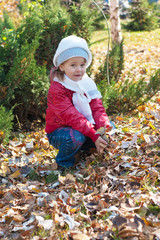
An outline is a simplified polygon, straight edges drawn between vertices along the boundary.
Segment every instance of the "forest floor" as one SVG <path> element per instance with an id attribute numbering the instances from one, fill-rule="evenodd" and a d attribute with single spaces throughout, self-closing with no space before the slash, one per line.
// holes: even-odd
<path id="1" fill-rule="evenodd" d="M 51 239 L 56 240 L 60 239 L 87 240 L 109 240 L 113 239 L 118 240 L 124 239 L 131 240 L 156 240 L 160 239 L 160 96 L 156 95 L 151 101 L 140 107 L 136 110 L 136 114 L 130 115 L 111 116 L 115 123 L 117 129 L 112 132 L 114 140 L 109 144 L 102 156 L 95 153 L 89 156 L 83 155 L 80 161 L 74 168 L 63 171 L 58 170 L 55 158 L 57 151 L 51 146 L 49 146 L 44 129 L 38 129 L 32 132 L 23 132 L 15 133 L 15 137 L 10 141 L 8 145 L 1 145 L 0 150 L 0 239 L 32 239 L 36 240 L 45 239 Z M 160 67 L 160 29 L 153 32 L 123 33 L 124 40 L 125 64 L 122 76 L 122 80 L 128 77 L 137 79 L 142 76 L 146 79 Z M 100 31 L 95 33 L 91 43 L 91 47 L 94 54 L 94 66 L 96 70 L 101 63 L 101 59 L 106 56 L 107 46 L 106 31 Z"/>

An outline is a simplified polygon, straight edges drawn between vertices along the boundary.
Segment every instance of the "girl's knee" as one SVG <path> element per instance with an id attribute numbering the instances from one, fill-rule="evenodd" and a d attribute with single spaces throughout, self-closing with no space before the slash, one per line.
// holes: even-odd
<path id="1" fill-rule="evenodd" d="M 73 129 L 70 133 L 70 140 L 72 144 L 72 147 L 74 144 L 74 148 L 78 148 L 82 146 L 86 139 L 86 138 L 83 134 L 78 131 L 74 130 Z"/>

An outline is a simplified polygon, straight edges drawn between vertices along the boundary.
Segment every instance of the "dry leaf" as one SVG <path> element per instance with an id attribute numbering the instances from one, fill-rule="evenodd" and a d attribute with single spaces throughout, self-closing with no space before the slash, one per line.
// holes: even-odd
<path id="1" fill-rule="evenodd" d="M 15 178 L 17 178 L 21 176 L 20 170 L 17 170 L 17 171 L 10 175 L 10 177 L 14 179 Z"/>
<path id="2" fill-rule="evenodd" d="M 81 233 L 73 233 L 71 232 L 70 234 L 73 239 L 74 240 L 90 240 L 90 237 L 85 234 Z"/>

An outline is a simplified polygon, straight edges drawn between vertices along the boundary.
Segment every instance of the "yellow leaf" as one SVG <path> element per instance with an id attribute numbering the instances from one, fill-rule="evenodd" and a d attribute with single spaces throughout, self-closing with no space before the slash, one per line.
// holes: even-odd
<path id="1" fill-rule="evenodd" d="M 22 63 L 26 61 L 26 58 L 25 58 L 21 60 L 21 64 Z"/>
<path id="2" fill-rule="evenodd" d="M 155 126 L 150 123 L 152 122 L 149 122 L 149 126 L 154 130 L 157 128 L 153 127 Z"/>
<path id="3" fill-rule="evenodd" d="M 21 175 L 20 170 L 18 170 L 11 175 L 10 176 L 10 177 L 15 178 L 17 178 Z"/>
<path id="4" fill-rule="evenodd" d="M 77 210 L 78 209 L 72 208 L 69 210 L 71 213 L 75 213 Z"/>
<path id="5" fill-rule="evenodd" d="M 122 131 L 125 132 L 129 132 L 129 129 L 127 128 L 123 128 Z"/>
<path id="6" fill-rule="evenodd" d="M 5 133 L 3 131 L 0 131 L 0 136 L 1 136 Z"/>
<path id="7" fill-rule="evenodd" d="M 33 188 L 31 189 L 38 193 L 40 192 L 40 190 L 35 188 Z"/>

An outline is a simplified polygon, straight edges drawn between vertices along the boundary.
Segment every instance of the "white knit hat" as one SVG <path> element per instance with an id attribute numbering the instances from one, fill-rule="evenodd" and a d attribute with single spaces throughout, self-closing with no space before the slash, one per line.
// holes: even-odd
<path id="1" fill-rule="evenodd" d="M 82 38 L 78 37 L 74 35 L 71 35 L 61 40 L 59 44 L 55 54 L 53 58 L 53 64 L 57 67 L 63 62 L 69 59 L 70 58 L 80 56 L 80 57 L 84 57 L 87 61 L 87 67 L 91 64 L 92 60 L 92 55 L 88 47 L 86 40 Z M 72 52 L 67 50 L 69 49 L 73 49 L 72 55 L 71 53 Z M 82 50 L 82 51 L 80 50 L 81 48 Z M 67 53 L 71 52 L 70 53 L 70 54 Z M 86 54 L 87 52 L 87 56 Z"/>

